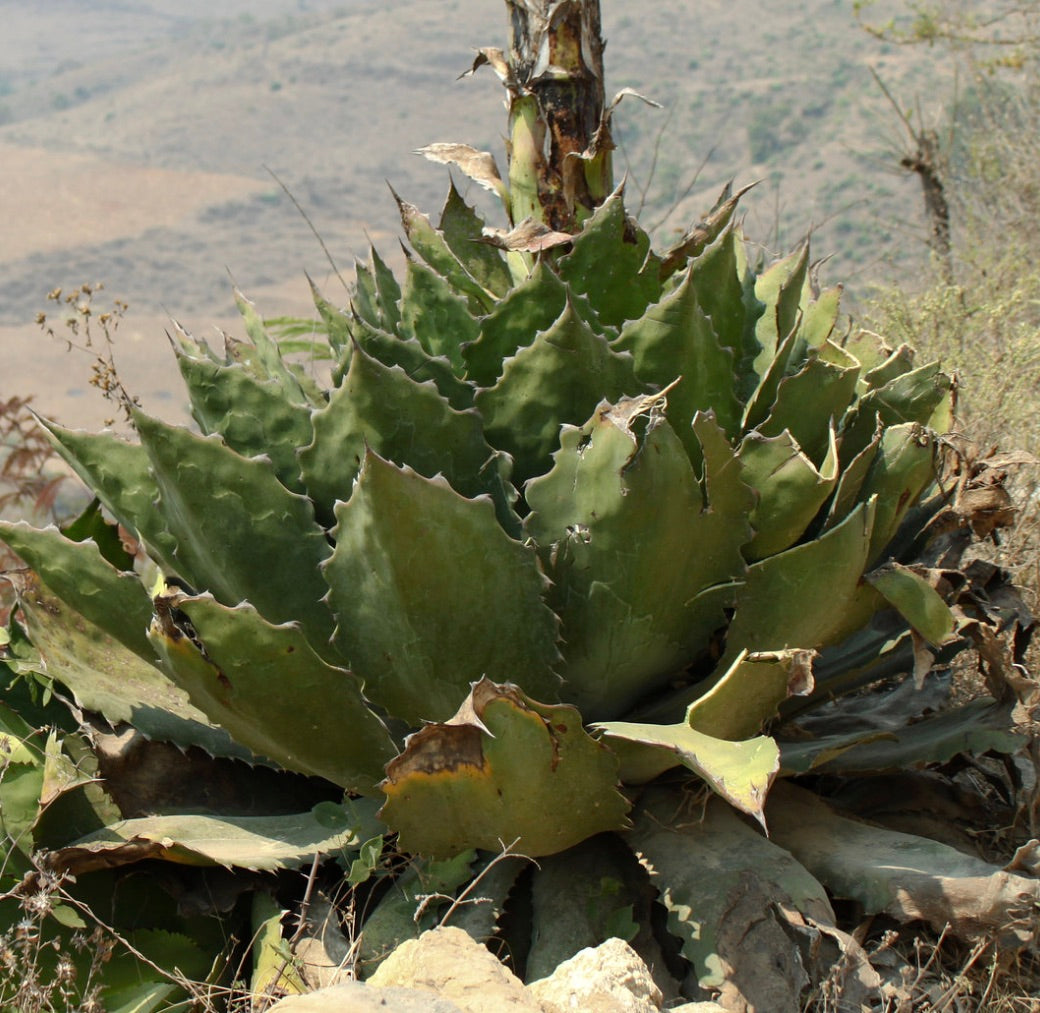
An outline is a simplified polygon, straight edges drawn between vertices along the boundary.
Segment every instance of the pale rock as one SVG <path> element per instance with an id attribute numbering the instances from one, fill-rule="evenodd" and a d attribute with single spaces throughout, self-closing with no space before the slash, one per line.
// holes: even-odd
<path id="1" fill-rule="evenodd" d="M 459 928 L 443 927 L 423 933 L 418 939 L 406 941 L 391 953 L 368 980 L 368 984 L 375 987 L 400 986 L 412 989 L 425 989 L 449 1000 L 464 1013 L 545 1013 L 541 1004 L 526 992 L 522 983 L 486 948 Z"/>
<path id="2" fill-rule="evenodd" d="M 671 1009 L 667 1013 L 729 1013 L 724 1007 L 713 1001 L 693 1001 Z"/>
<path id="3" fill-rule="evenodd" d="M 528 993 L 540 1001 L 546 1013 L 658 1013 L 664 999 L 644 962 L 626 942 L 613 937 L 595 948 L 585 948 L 559 966 L 550 976 L 529 984 Z"/>
<path id="4" fill-rule="evenodd" d="M 398 987 L 374 988 L 361 982 L 352 982 L 319 989 L 304 995 L 289 997 L 278 1002 L 268 1009 L 268 1013 L 464 1013 L 459 1007 L 449 1000 L 421 990 Z"/>

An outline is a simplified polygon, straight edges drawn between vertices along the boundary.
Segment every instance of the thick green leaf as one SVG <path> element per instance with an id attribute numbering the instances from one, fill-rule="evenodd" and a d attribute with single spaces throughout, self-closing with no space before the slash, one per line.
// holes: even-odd
<path id="1" fill-rule="evenodd" d="M 528 866 L 528 860 L 520 854 L 503 859 L 500 849 L 497 853 L 482 853 L 473 870 L 474 878 L 479 877 L 479 883 L 469 897 L 473 902 L 459 905 L 449 918 L 442 919 L 440 924 L 449 924 L 466 932 L 479 943 L 486 944 L 498 934 L 500 921 L 517 880 Z"/>
<path id="2" fill-rule="evenodd" d="M 77 732 L 61 738 L 53 730 L 47 737 L 44 766 L 44 778 L 40 795 L 40 813 L 33 830 L 36 846 L 47 850 L 66 845 L 80 836 L 94 832 L 122 818 L 122 813 L 106 790 L 99 774 L 97 758 L 87 740 Z"/>
<path id="3" fill-rule="evenodd" d="M 945 642 L 953 635 L 955 627 L 954 615 L 942 597 L 924 577 L 905 566 L 891 562 L 883 567 L 867 575 L 865 579 L 884 596 L 887 601 L 900 612 L 918 634 L 933 645 L 938 646 Z"/>
<path id="4" fill-rule="evenodd" d="M 557 619 L 541 600 L 546 584 L 533 549 L 509 537 L 499 526 L 490 499 L 467 500 L 454 491 L 443 478 L 427 479 L 407 468 L 399 469 L 368 450 L 350 501 L 336 505 L 335 551 L 323 571 L 330 589 L 328 601 L 337 618 L 336 644 L 365 684 L 368 697 L 414 725 L 424 720 L 446 720 L 454 713 L 470 684 L 486 674 L 521 684 L 527 691 L 552 700 L 558 696 L 559 680 L 552 670 L 559 657 L 556 646 Z"/>
<path id="5" fill-rule="evenodd" d="M 691 727 L 716 738 L 738 741 L 757 735 L 762 729 L 763 724 L 776 716 L 780 704 L 793 695 L 803 696 L 812 691 L 814 685 L 812 671 L 813 652 L 802 650 L 786 650 L 778 652 L 739 655 L 725 674 L 702 696 L 697 698 L 688 709 L 685 722 Z"/>
<path id="6" fill-rule="evenodd" d="M 403 200 L 395 194 L 400 210 L 402 222 L 409 242 L 436 275 L 443 279 L 458 294 L 464 296 L 472 313 L 486 312 L 491 309 L 494 301 L 493 293 L 487 290 L 474 279 L 450 245 L 444 233 L 434 228 L 428 217 L 413 205 Z M 404 318 L 407 323 L 410 300 L 409 287 L 407 283 L 404 294 Z"/>
<path id="7" fill-rule="evenodd" d="M 308 281 L 315 307 L 320 317 L 331 348 L 338 355 L 349 347 L 351 336 L 351 318 L 343 311 L 334 306 L 330 301 L 325 298 L 309 276 Z"/>
<path id="8" fill-rule="evenodd" d="M 120 571 L 129 571 L 134 568 L 135 554 L 127 549 L 118 525 L 107 520 L 103 513 L 99 499 L 95 497 L 81 513 L 70 522 L 62 525 L 60 530 L 65 537 L 75 542 L 93 541 L 104 560 Z"/>
<path id="9" fill-rule="evenodd" d="M 575 703 L 590 720 L 621 716 L 638 698 L 658 688 L 704 649 L 713 631 L 726 623 L 723 608 L 731 604 L 745 568 L 741 551 L 749 536 L 746 519 L 751 497 L 724 436 L 705 415 L 694 420 L 695 433 L 704 440 L 707 495 L 694 474 L 684 448 L 663 416 L 662 398 L 653 396 L 601 405 L 583 429 L 565 428 L 552 471 L 527 485 L 527 498 L 532 510 L 525 527 L 540 548 L 553 587 L 550 600 L 563 621 L 565 698 Z"/>
<path id="10" fill-rule="evenodd" d="M 197 866 L 220 865 L 225 867 L 268 871 L 300 867 L 317 854 L 327 854 L 349 846 L 356 841 L 355 824 L 349 809 L 325 801 L 308 812 L 290 815 L 222 817 L 198 814 L 141 817 L 115 824 L 51 854 L 54 866 L 76 875 L 92 870 L 152 859 Z"/>
<path id="11" fill-rule="evenodd" d="M 845 519 L 848 515 L 863 499 L 861 492 L 863 485 L 872 466 L 880 445 L 881 434 L 879 431 L 862 451 L 846 464 L 841 472 L 835 492 L 828 509 L 821 531 L 829 530 Z"/>
<path id="12" fill-rule="evenodd" d="M 334 502 L 348 500 L 367 448 L 398 465 L 407 465 L 429 479 L 442 473 L 456 491 L 469 498 L 485 493 L 493 498 L 499 520 L 510 533 L 518 534 L 519 522 L 511 508 L 517 494 L 508 481 L 509 460 L 491 448 L 483 437 L 480 418 L 475 411 L 456 412 L 430 382 L 416 384 L 399 366 L 387 367 L 358 348 L 354 351 L 348 373 L 340 387 L 333 391 L 327 406 L 313 415 L 314 442 L 301 452 L 299 461 L 308 491 L 322 517 L 332 518 Z"/>
<path id="13" fill-rule="evenodd" d="M 408 260 L 406 270 L 406 277 L 402 300 L 402 333 L 416 339 L 429 355 L 446 357 L 456 374 L 461 377 L 465 370 L 462 358 L 462 347 L 477 338 L 479 331 L 473 312 L 466 303 L 439 274 L 413 260 Z"/>
<path id="14" fill-rule="evenodd" d="M 567 288 L 545 261 L 539 261 L 530 275 L 498 301 L 490 313 L 479 321 L 480 336 L 462 349 L 468 378 L 479 386 L 492 387 L 502 372 L 504 361 L 533 342 L 538 332 L 548 330 L 562 314 L 567 304 Z"/>
<path id="15" fill-rule="evenodd" d="M 726 655 L 718 671 L 724 672 L 741 651 L 772 651 L 790 648 L 814 650 L 843 638 L 867 618 L 862 615 L 861 579 L 867 562 L 876 504 L 873 499 L 854 510 L 845 521 L 819 538 L 751 565 L 737 600 L 736 612 L 727 634 Z"/>
<path id="16" fill-rule="evenodd" d="M 835 918 L 824 888 L 791 855 L 762 836 L 716 800 L 710 800 L 705 808 L 691 804 L 679 790 L 656 789 L 644 793 L 636 812 L 634 829 L 625 835 L 647 869 L 668 913 L 668 927 L 682 942 L 683 955 L 691 962 L 694 976 L 703 988 L 739 993 L 739 1006 L 764 1010 L 799 1009 L 806 980 L 802 964 L 791 948 L 797 925 L 807 918 L 818 925 L 833 926 Z"/>
<path id="17" fill-rule="evenodd" d="M 871 564 L 877 561 L 911 508 L 917 503 L 922 493 L 937 477 L 936 434 L 917 423 L 909 423 L 901 425 L 892 425 L 884 431 L 858 494 L 859 499 L 864 502 L 872 497 L 876 498 L 877 506 L 868 559 Z"/>
<path id="18" fill-rule="evenodd" d="M 182 747 L 197 746 L 213 755 L 253 760 L 250 751 L 232 740 L 226 731 L 213 725 L 203 713 L 189 702 L 187 695 L 154 664 L 148 662 L 72 609 L 68 604 L 32 581 L 19 594 L 31 638 L 45 660 L 47 674 L 69 688 L 78 705 L 88 711 L 101 714 L 113 725 L 128 722 L 149 738 L 174 743 Z"/>
<path id="19" fill-rule="evenodd" d="M 375 283 L 380 319 L 379 327 L 391 333 L 397 334 L 401 321 L 400 303 L 402 295 L 400 286 L 389 267 L 382 259 L 374 247 L 370 247 L 370 269 Z"/>
<path id="20" fill-rule="evenodd" d="M 743 283 L 742 248 L 736 233 L 730 228 L 692 262 L 689 269 L 699 305 L 709 318 L 721 345 L 733 351 L 737 379 L 736 388 L 738 399 L 745 402 L 759 383 L 753 365 L 760 346 L 754 333 L 755 323 L 763 309 L 762 304 L 755 301 L 753 292 L 745 294 Z"/>
<path id="21" fill-rule="evenodd" d="M 915 353 L 908 345 L 902 344 L 894 352 L 885 345 L 883 339 L 868 332 L 862 332 L 862 338 L 851 351 L 857 355 L 864 352 L 864 347 L 868 341 L 873 341 L 875 354 L 871 355 L 868 350 L 865 354 L 865 362 L 873 364 L 863 373 L 861 380 L 864 391 L 883 387 L 896 378 L 912 371 L 914 365 Z"/>
<path id="22" fill-rule="evenodd" d="M 741 443 L 738 453 L 743 480 L 759 494 L 750 518 L 755 535 L 745 552 L 749 560 L 760 559 L 783 551 L 799 540 L 834 489 L 838 478 L 838 453 L 833 430 L 830 428 L 830 448 L 819 470 L 787 430 L 775 437 L 767 438 L 756 432 L 749 433 Z"/>
<path id="23" fill-rule="evenodd" d="M 798 322 L 808 264 L 809 248 L 808 243 L 804 243 L 798 250 L 773 264 L 755 280 L 755 296 L 767 307 L 756 323 L 756 336 L 761 346 L 755 365 L 758 375 L 764 375 L 771 361 L 780 355 L 781 349 Z"/>
<path id="24" fill-rule="evenodd" d="M 247 600 L 272 623 L 299 621 L 315 649 L 324 650 L 333 631 L 332 617 L 320 602 L 326 591 L 318 566 L 330 554 L 325 534 L 315 522 L 311 501 L 284 488 L 264 458 L 245 458 L 232 451 L 217 437 L 200 437 L 183 428 L 166 425 L 139 412 L 135 414 L 135 425 L 148 454 L 159 490 L 159 508 L 175 541 L 175 571 L 194 587 L 211 592 L 219 601 L 232 606 Z"/>
<path id="25" fill-rule="evenodd" d="M 446 858 L 472 848 L 495 850 L 515 841 L 519 852 L 531 857 L 556 853 L 600 832 L 624 828 L 629 804 L 617 790 L 617 761 L 612 752 L 585 734 L 579 712 L 572 707 L 540 705 L 511 684 L 499 685 L 481 678 L 450 723 L 427 725 L 408 739 L 404 752 L 389 764 L 383 788 L 388 800 L 379 814 L 398 835 L 402 849 Z"/>
<path id="26" fill-rule="evenodd" d="M 299 964 L 282 932 L 282 920 L 287 913 L 270 893 L 255 891 L 252 896 L 251 911 L 251 932 L 252 972 L 250 988 L 254 1005 L 266 1005 L 266 999 L 275 994 L 296 995 L 303 994 L 306 990 L 300 971 Z"/>
<path id="27" fill-rule="evenodd" d="M 213 953 L 205 951 L 198 941 L 185 934 L 158 929 L 139 928 L 125 934 L 134 951 L 152 962 L 151 968 L 132 954 L 118 955 L 106 963 L 101 977 L 102 990 L 101 995 L 106 1013 L 148 1013 L 175 1008 L 187 1001 L 186 991 L 181 985 L 160 974 L 159 968 L 173 970 L 186 981 L 204 981 L 212 970 Z"/>
<path id="28" fill-rule="evenodd" d="M 151 552 L 167 563 L 171 560 L 174 541 L 155 505 L 157 489 L 147 453 L 140 444 L 132 444 L 107 432 L 95 434 L 67 429 L 45 420 L 40 420 L 56 450 L 120 523 L 140 538 Z"/>
<path id="29" fill-rule="evenodd" d="M 439 230 L 446 244 L 469 276 L 477 282 L 483 291 L 498 299 L 506 295 L 512 287 L 512 278 L 508 265 L 499 251 L 486 243 L 482 242 L 484 222 L 471 207 L 466 204 L 452 182 L 440 217 Z"/>
<path id="30" fill-rule="evenodd" d="M 238 346 L 248 357 L 259 379 L 268 378 L 280 385 L 287 400 L 302 403 L 313 402 L 318 395 L 318 390 L 312 381 L 306 380 L 284 360 L 278 344 L 268 335 L 263 321 L 253 305 L 237 288 L 233 294 L 252 346 Z"/>
<path id="31" fill-rule="evenodd" d="M 631 356 L 613 351 L 604 337 L 592 331 L 569 302 L 562 314 L 548 330 L 538 333 L 533 342 L 506 361 L 502 375 L 493 387 L 478 391 L 474 403 L 483 416 L 488 440 L 494 446 L 511 454 L 515 462 L 515 481 L 519 484 L 550 469 L 550 456 L 559 446 L 561 426 L 584 424 L 602 399 L 613 401 L 640 393 L 645 386 L 635 378 Z"/>
<path id="32" fill-rule="evenodd" d="M 471 386 L 457 376 L 448 360 L 442 356 L 430 356 L 415 338 L 404 339 L 370 326 L 356 318 L 352 322 L 352 335 L 365 352 L 387 366 L 399 366 L 416 382 L 433 381 L 440 392 L 457 411 L 472 407 L 474 390 Z M 343 376 L 349 363 L 344 363 Z"/>
<path id="33" fill-rule="evenodd" d="M 774 740 L 766 735 L 740 741 L 732 741 L 716 738 L 692 728 L 687 722 L 671 725 L 613 721 L 596 723 L 592 726 L 603 733 L 604 740 L 619 757 L 621 778 L 626 784 L 646 783 L 665 771 L 681 764 L 703 779 L 715 792 L 736 808 L 752 816 L 764 824 L 763 809 L 768 792 L 780 768 L 780 751 Z"/>
<path id="34" fill-rule="evenodd" d="M 620 189 L 609 196 L 596 210 L 574 241 L 572 251 L 559 261 L 560 276 L 575 292 L 587 296 L 599 317 L 606 324 L 615 326 L 642 316 L 647 306 L 661 297 L 661 287 L 657 259 L 650 249 L 649 237 L 635 222 L 627 217 Z"/>
<path id="35" fill-rule="evenodd" d="M 0 521 L 0 536 L 38 575 L 51 591 L 85 618 L 151 664 L 156 657 L 147 639 L 147 629 L 152 617 L 151 598 L 135 573 L 119 571 L 104 559 L 95 542 L 72 542 L 55 528 L 37 529 L 23 522 L 16 524 Z"/>
<path id="36" fill-rule="evenodd" d="M 668 395 L 667 418 L 686 447 L 695 469 L 701 469 L 700 446 L 692 428 L 692 420 L 698 412 L 713 411 L 717 422 L 731 439 L 735 437 L 741 420 L 741 409 L 735 390 L 735 353 L 733 348 L 722 344 L 710 320 L 700 305 L 694 273 L 686 272 L 677 288 L 658 303 L 651 305 L 642 317 L 627 324 L 612 347 L 632 354 L 636 376 L 647 385 L 663 390 L 681 376 L 682 380 Z"/>
<path id="37" fill-rule="evenodd" d="M 561 853 L 541 858 L 533 872 L 531 899 L 532 940 L 526 963 L 526 981 L 531 982 L 551 975 L 558 966 L 584 948 L 597 946 L 611 938 L 622 938 L 631 943 L 640 927 L 634 919 L 645 905 L 645 874 L 630 851 L 614 835 L 595 837 Z"/>
<path id="38" fill-rule="evenodd" d="M 837 429 L 854 397 L 859 368 L 855 360 L 842 349 L 828 342 L 819 348 L 812 350 L 808 359 L 796 373 L 781 380 L 769 415 L 757 429 L 764 437 L 776 436 L 787 430 L 814 464 L 819 464 L 830 449 L 829 433 L 832 426 Z"/>
<path id="39" fill-rule="evenodd" d="M 355 284 L 351 302 L 352 308 L 358 317 L 373 327 L 386 328 L 387 324 L 380 301 L 379 294 L 373 272 L 367 265 L 355 259 Z"/>
<path id="40" fill-rule="evenodd" d="M 938 363 L 930 363 L 897 376 L 881 387 L 868 391 L 859 401 L 856 412 L 843 434 L 841 451 L 843 465 L 853 459 L 873 438 L 879 420 L 886 427 L 916 422 L 923 426 L 931 425 L 936 414 L 943 415 L 943 408 L 951 399 L 951 379 L 941 372 Z"/>
<path id="41" fill-rule="evenodd" d="M 425 930 L 434 928 L 438 923 L 440 912 L 460 886 L 472 879 L 471 867 L 476 857 L 475 852 L 467 851 L 446 861 L 435 861 L 411 856 L 403 871 L 393 877 L 385 892 L 366 917 L 357 950 L 357 966 L 365 978 L 369 978 L 381 962 L 403 942 L 416 938 Z"/>
<path id="42" fill-rule="evenodd" d="M 871 720 L 872 703 L 867 697 L 862 704 L 864 721 L 859 728 L 808 738 L 802 732 L 797 740 L 781 743 L 781 763 L 783 771 L 790 774 L 816 771 L 846 775 L 867 774 L 920 767 L 925 764 L 944 764 L 961 754 L 980 754 L 991 750 L 1011 754 L 1022 748 L 1023 738 L 1008 730 L 1011 724 L 1007 706 L 984 697 L 934 715 L 922 717 L 910 724 L 893 725 L 892 716 L 882 713 L 876 722 Z"/>
<path id="43" fill-rule="evenodd" d="M 35 848 L 34 827 L 38 818 L 45 777 L 45 761 L 46 733 L 29 725 L 14 711 L 0 702 L 0 761 L 3 765 L 3 775 L 0 779 L 0 882 L 5 891 L 14 887 L 30 867 L 29 858 Z M 7 927 L 1 919 L 0 926 Z"/>
<path id="44" fill-rule="evenodd" d="M 171 678 L 186 691 L 194 704 L 250 750 L 299 772 L 321 776 L 352 791 L 371 792 L 380 778 L 383 766 L 397 750 L 384 725 L 365 702 L 360 681 L 349 671 L 326 663 L 315 653 L 297 624 L 272 625 L 246 603 L 231 609 L 207 597 L 188 597 L 173 590 L 156 598 L 157 616 L 149 636 Z"/>
<path id="45" fill-rule="evenodd" d="M 820 349 L 833 338 L 840 339 L 834 332 L 839 315 L 842 286 L 838 285 L 821 292 L 818 298 L 812 299 L 805 298 L 809 294 L 810 286 L 806 286 L 803 292 L 803 306 L 802 335 L 809 349 Z"/>
<path id="46" fill-rule="evenodd" d="M 288 488 L 297 492 L 302 491 L 296 451 L 311 442 L 310 406 L 302 399 L 294 401 L 287 398 L 283 387 L 277 381 L 257 379 L 239 364 L 225 365 L 179 353 L 178 364 L 192 403 L 192 414 L 204 435 L 218 433 L 227 445 L 244 457 L 267 454 L 280 481 Z"/>

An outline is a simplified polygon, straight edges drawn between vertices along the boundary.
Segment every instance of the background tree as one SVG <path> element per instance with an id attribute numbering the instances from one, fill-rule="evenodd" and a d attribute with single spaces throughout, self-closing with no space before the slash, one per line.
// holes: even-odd
<path id="1" fill-rule="evenodd" d="M 928 151 L 925 211 L 935 237 L 935 214 L 928 201 L 927 180 L 941 187 L 948 217 L 945 252 L 934 259 L 932 273 L 916 284 L 896 284 L 880 288 L 867 313 L 873 327 L 904 340 L 913 338 L 919 350 L 938 356 L 961 375 L 960 412 L 963 428 L 983 447 L 999 442 L 1004 448 L 1035 455 L 1040 447 L 1040 431 L 1035 416 L 1040 358 L 1040 273 L 1035 259 L 1036 223 L 1040 208 L 1036 166 L 1040 157 L 1040 68 L 1035 49 L 1040 36 L 1040 3 L 989 4 L 944 0 L 938 3 L 913 3 L 883 21 L 877 3 L 861 3 L 856 10 L 862 25 L 882 41 L 916 47 L 921 60 L 936 61 L 939 54 L 956 65 L 956 85 L 929 111 L 903 112 L 894 96 L 891 101 L 911 144 L 900 156 L 915 171 L 913 144 L 928 136 L 933 142 Z M 1016 481 L 1022 516 L 997 553 L 1035 593 L 1039 580 L 1040 521 L 1036 511 L 1037 474 L 1034 466 L 1019 470 Z"/>

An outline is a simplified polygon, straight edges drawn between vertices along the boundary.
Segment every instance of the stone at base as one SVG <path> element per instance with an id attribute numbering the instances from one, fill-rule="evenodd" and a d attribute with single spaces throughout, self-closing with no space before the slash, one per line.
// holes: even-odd
<path id="1" fill-rule="evenodd" d="M 583 949 L 556 968 L 552 975 L 532 983 L 528 987 L 529 994 L 539 1000 L 548 1013 L 658 1013 L 664 998 L 643 961 L 628 944 L 615 937 L 596 947 Z"/>
<path id="2" fill-rule="evenodd" d="M 527 993 L 522 983 L 485 947 L 475 941 L 463 930 L 449 926 L 425 932 L 417 939 L 404 942 L 386 959 L 368 980 L 369 985 L 380 987 L 394 985 L 428 990 L 452 1001 L 465 1013 L 544 1013 L 542 1005 Z"/>
<path id="3" fill-rule="evenodd" d="M 375 988 L 359 982 L 353 982 L 320 989 L 303 995 L 286 998 L 269 1008 L 268 1013 L 464 1013 L 453 1002 L 430 992 L 400 987 Z"/>

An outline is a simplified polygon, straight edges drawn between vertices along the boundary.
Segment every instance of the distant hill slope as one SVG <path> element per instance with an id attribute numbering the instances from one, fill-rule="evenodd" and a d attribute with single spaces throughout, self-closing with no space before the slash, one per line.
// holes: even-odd
<path id="1" fill-rule="evenodd" d="M 0 325 L 21 326 L 32 320 L 48 287 L 102 277 L 139 310 L 195 317 L 226 314 L 229 304 L 226 267 L 247 292 L 284 285 L 307 270 L 324 281 L 331 274 L 321 249 L 266 167 L 289 186 L 344 269 L 366 250 L 366 233 L 391 257 L 396 247 L 397 215 L 385 183 L 432 212 L 446 190 L 446 171 L 412 155 L 413 149 L 434 140 L 462 140 L 501 153 L 501 89 L 491 73 L 456 81 L 478 45 L 505 44 L 505 6 L 490 0 L 349 0 L 239 0 L 221 3 L 219 20 L 201 0 L 133 4 L 56 0 L 43 6 L 0 0 L 0 145 L 34 149 L 34 169 L 0 181 L 0 222 L 9 222 L 0 251 Z M 814 226 L 816 254 L 834 256 L 828 276 L 862 280 L 885 272 L 890 261 L 920 256 L 912 238 L 895 232 L 892 222 L 916 222 L 919 202 L 914 182 L 885 174 L 876 160 L 888 118 L 866 67 L 875 62 L 900 89 L 915 87 L 903 52 L 884 53 L 855 27 L 848 4 L 832 0 L 763 6 L 744 0 L 604 0 L 609 92 L 631 86 L 664 106 L 656 111 L 628 98 L 617 113 L 618 176 L 628 167 L 629 204 L 647 187 L 645 222 L 659 224 L 660 243 L 702 213 L 727 179 L 763 181 L 747 199 L 748 231 L 772 246 L 790 246 Z M 84 192 L 84 183 L 108 174 L 115 184 Z M 658 130 L 655 177 L 647 183 Z M 276 314 L 301 305 L 261 307 Z M 683 196 L 703 161 L 698 183 Z"/>

